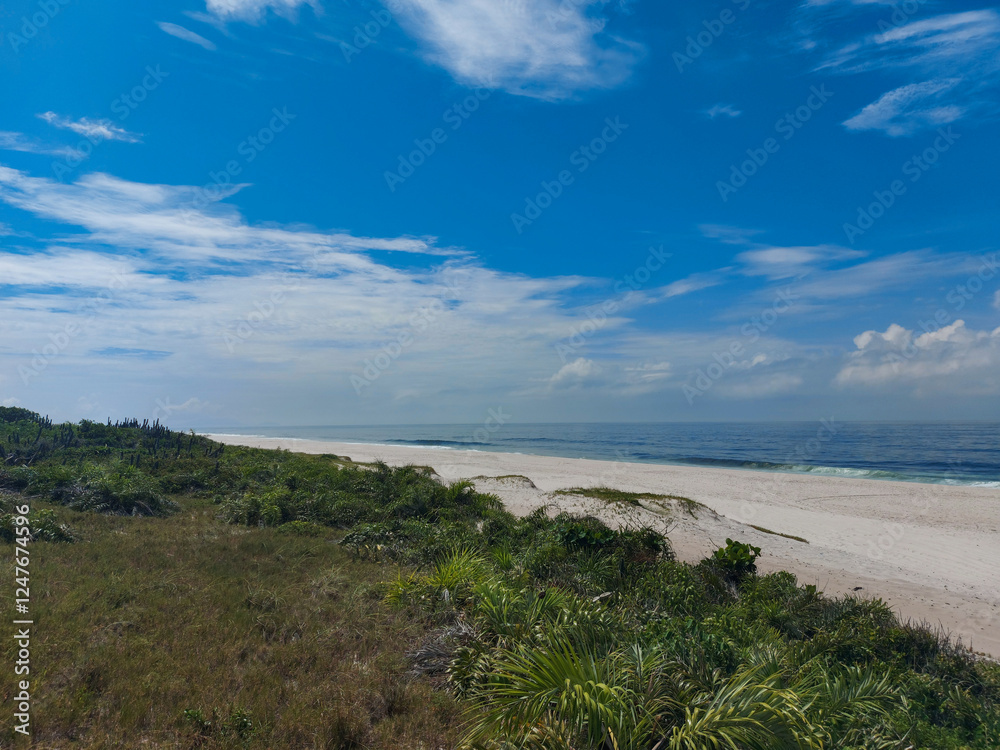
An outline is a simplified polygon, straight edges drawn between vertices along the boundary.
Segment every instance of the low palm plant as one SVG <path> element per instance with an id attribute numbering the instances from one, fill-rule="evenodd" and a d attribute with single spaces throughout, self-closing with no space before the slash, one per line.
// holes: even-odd
<path id="1" fill-rule="evenodd" d="M 750 656 L 733 675 L 701 669 L 677 660 L 666 648 L 633 646 L 599 654 L 568 632 L 556 632 L 539 644 L 503 649 L 492 663 L 492 672 L 478 693 L 474 719 L 465 741 L 468 748 L 530 747 L 546 738 L 547 747 L 561 746 L 599 750 L 788 750 L 794 748 L 860 748 L 884 750 L 906 747 L 887 724 L 890 711 L 899 701 L 890 675 L 854 668 L 830 673 L 816 657 L 803 664 L 796 663 L 800 651 L 765 648 Z"/>

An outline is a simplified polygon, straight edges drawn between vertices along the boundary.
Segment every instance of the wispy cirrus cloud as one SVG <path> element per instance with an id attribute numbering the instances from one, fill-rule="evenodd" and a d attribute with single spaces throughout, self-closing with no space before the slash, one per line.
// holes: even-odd
<path id="1" fill-rule="evenodd" d="M 724 283 L 727 269 L 721 269 L 717 271 L 693 274 L 685 278 L 677 280 L 659 289 L 654 298 L 663 300 L 707 289 Z"/>
<path id="2" fill-rule="evenodd" d="M 1000 13 L 995 8 L 938 15 L 930 18 L 907 21 L 876 33 L 872 33 L 842 45 L 826 56 L 816 68 L 843 73 L 857 73 L 886 68 L 906 68 L 919 66 L 968 70 L 981 67 L 993 70 L 998 65 L 994 53 L 1000 39 Z"/>
<path id="3" fill-rule="evenodd" d="M 202 191 L 195 187 L 135 183 L 101 173 L 87 174 L 75 183 L 63 184 L 0 166 L 0 200 L 45 218 L 84 227 L 87 241 L 121 248 L 150 250 L 160 254 L 163 261 L 190 267 L 192 263 L 207 270 L 220 266 L 236 270 L 254 263 L 271 261 L 282 248 L 291 256 L 305 257 L 318 254 L 331 269 L 342 265 L 348 268 L 358 264 L 357 251 L 380 250 L 454 257 L 461 254 L 457 250 L 435 246 L 433 238 L 378 238 L 360 237 L 344 233 L 248 226 L 234 208 L 224 203 L 206 203 Z"/>
<path id="4" fill-rule="evenodd" d="M 196 44 L 210 51 L 215 51 L 217 48 L 215 44 L 202 36 L 186 28 L 176 24 L 168 22 L 157 22 L 157 26 L 167 34 L 188 42 Z"/>
<path id="5" fill-rule="evenodd" d="M 1000 35 L 1000 14 L 996 9 L 988 9 L 947 14 L 909 22 L 875 35 L 871 40 L 888 62 L 899 65 L 931 64 L 947 61 L 957 62 L 963 67 L 979 64 L 996 67 L 995 53 Z"/>
<path id="6" fill-rule="evenodd" d="M 965 111 L 962 106 L 946 103 L 946 95 L 954 89 L 961 79 L 941 79 L 906 85 L 883 94 L 878 100 L 866 106 L 858 113 L 842 123 L 847 129 L 856 131 L 879 130 L 892 137 L 906 136 L 923 129 L 952 123 L 961 118 Z"/>
<path id="7" fill-rule="evenodd" d="M 718 313 L 719 318 L 730 320 L 754 314 L 754 310 L 774 299 L 776 292 L 791 288 L 795 296 L 795 315 L 843 316 L 847 311 L 836 303 L 879 295 L 885 301 L 892 295 L 915 289 L 938 279 L 976 273 L 982 260 L 963 253 L 940 253 L 930 249 L 904 251 L 868 259 L 868 252 L 831 244 L 788 246 L 753 241 L 760 231 L 717 225 L 703 225 L 699 228 L 706 237 L 743 248 L 733 258 L 733 263 L 713 271 L 698 273 L 670 285 L 679 293 L 686 293 L 743 279 L 759 279 L 764 285 L 752 292 L 743 292 L 740 303 Z"/>
<path id="8" fill-rule="evenodd" d="M 933 17 L 882 25 L 880 30 L 844 44 L 825 56 L 815 69 L 838 74 L 854 74 L 897 71 L 919 76 L 918 80 L 890 89 L 843 123 L 851 131 L 879 131 L 895 138 L 956 121 L 979 112 L 993 112 L 996 90 L 1000 85 L 1000 11 L 988 9 L 937 15 Z M 856 3 L 870 8 L 880 4 Z"/>
<path id="9" fill-rule="evenodd" d="M 805 282 L 798 285 L 797 289 L 804 298 L 831 301 L 862 297 L 877 293 L 886 294 L 892 291 L 912 290 L 929 281 L 975 272 L 979 262 L 971 256 L 955 253 L 944 254 L 925 249 L 897 253 L 839 268 L 813 272 Z"/>
<path id="10" fill-rule="evenodd" d="M 736 255 L 736 259 L 742 266 L 742 273 L 752 276 L 764 276 L 772 280 L 806 276 L 810 272 L 832 262 L 858 259 L 864 257 L 865 253 L 835 245 L 818 245 L 816 246 L 759 246 Z"/>
<path id="11" fill-rule="evenodd" d="M 131 133 L 120 126 L 107 119 L 94 119 L 83 117 L 76 120 L 49 111 L 36 116 L 56 128 L 69 130 L 90 139 L 111 140 L 133 143 L 141 142 L 141 136 Z"/>
<path id="12" fill-rule="evenodd" d="M 19 132 L 0 131 L 0 150 L 14 151 L 67 158 L 85 158 L 85 154 L 71 147 L 47 145 L 40 142 Z"/>

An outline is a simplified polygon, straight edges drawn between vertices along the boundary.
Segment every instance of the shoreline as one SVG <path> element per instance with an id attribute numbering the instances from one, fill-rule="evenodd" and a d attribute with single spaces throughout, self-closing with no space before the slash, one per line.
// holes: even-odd
<path id="1" fill-rule="evenodd" d="M 206 434 L 209 438 L 228 444 L 347 456 L 360 463 L 382 460 L 391 465 L 430 465 L 443 480 L 474 479 L 479 490 L 498 494 L 509 511 L 522 516 L 541 506 L 596 515 L 609 524 L 657 524 L 665 526 L 678 560 L 697 562 L 731 537 L 762 547 L 761 572 L 788 570 L 803 584 L 813 584 L 830 596 L 850 594 L 884 599 L 901 617 L 941 627 L 978 651 L 1000 656 L 1000 554 L 1000 493 L 990 488 L 746 469 L 606 461 L 436 447 L 334 442 L 295 438 L 270 438 L 242 435 Z M 599 487 L 686 497 L 702 505 L 692 513 L 669 514 L 648 505 L 626 511 L 580 495 L 554 495 L 557 489 Z"/>
<path id="2" fill-rule="evenodd" d="M 394 443 L 308 438 L 250 433 L 227 433 L 206 432 L 199 433 L 222 442 L 229 440 L 274 440 L 307 443 L 326 443 L 350 446 L 358 446 L 365 450 L 374 448 L 403 449 L 407 448 L 437 451 L 462 451 L 472 453 L 499 453 L 511 455 L 571 460 L 580 459 L 613 463 L 632 463 L 657 466 L 721 469 L 807 476 L 843 478 L 990 489 L 1000 491 L 1000 479 L 993 477 L 976 477 L 950 478 L 940 474 L 909 474 L 892 469 L 865 468 L 853 466 L 839 466 L 827 464 L 781 463 L 764 461 L 743 463 L 734 459 L 727 464 L 725 459 L 657 460 L 634 459 L 629 461 L 607 457 L 575 457 L 552 453 L 492 450 L 487 448 L 467 448 L 454 445 L 421 445 L 403 442 Z M 808 467 L 809 470 L 796 470 L 796 467 Z"/>

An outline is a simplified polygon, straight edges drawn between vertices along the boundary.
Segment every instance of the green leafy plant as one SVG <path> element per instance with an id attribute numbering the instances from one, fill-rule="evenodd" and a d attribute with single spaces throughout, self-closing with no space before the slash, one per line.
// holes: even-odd
<path id="1" fill-rule="evenodd" d="M 748 576 L 757 574 L 756 561 L 761 553 L 761 548 L 727 538 L 725 547 L 718 548 L 712 555 L 710 560 L 717 568 L 734 580 L 739 581 Z"/>

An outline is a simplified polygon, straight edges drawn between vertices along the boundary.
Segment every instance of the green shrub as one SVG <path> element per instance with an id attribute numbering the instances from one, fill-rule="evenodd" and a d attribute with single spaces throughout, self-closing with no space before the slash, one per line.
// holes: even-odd
<path id="1" fill-rule="evenodd" d="M 77 540 L 77 536 L 68 525 L 59 523 L 55 511 L 48 509 L 42 509 L 29 516 L 29 525 L 34 540 L 57 542 L 72 542 Z"/>
<path id="2" fill-rule="evenodd" d="M 77 535 L 68 525 L 59 523 L 55 511 L 48 509 L 42 509 L 29 514 L 27 526 L 30 530 L 30 541 L 72 542 L 77 540 Z M 0 502 L 0 542 L 13 543 L 17 538 L 15 516 L 11 511 L 13 503 L 6 503 Z"/>
<path id="3" fill-rule="evenodd" d="M 0 468 L 0 489 L 19 492 L 27 488 L 31 482 L 34 475 L 34 471 L 27 467 L 13 466 L 15 467 L 4 467 Z"/>
<path id="4" fill-rule="evenodd" d="M 556 519 L 555 531 L 558 540 L 565 548 L 573 550 L 583 549 L 590 550 L 600 549 L 609 545 L 616 539 L 616 533 L 605 525 L 602 521 L 592 516 L 574 517 L 567 514 L 561 514 Z"/>
<path id="5" fill-rule="evenodd" d="M 103 465 L 88 463 L 78 469 L 62 466 L 51 466 L 36 472 L 28 489 L 45 493 L 51 501 L 82 511 L 90 511 L 112 515 L 138 515 L 149 516 L 164 515 L 175 509 L 177 505 L 163 497 L 158 480 L 131 465 L 118 463 Z"/>
<path id="6" fill-rule="evenodd" d="M 738 582 L 749 576 L 756 574 L 756 566 L 755 562 L 761 553 L 761 548 L 727 538 L 725 547 L 718 548 L 709 559 L 715 568 L 734 581 Z"/>

